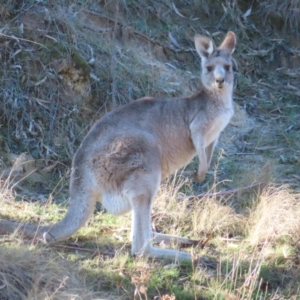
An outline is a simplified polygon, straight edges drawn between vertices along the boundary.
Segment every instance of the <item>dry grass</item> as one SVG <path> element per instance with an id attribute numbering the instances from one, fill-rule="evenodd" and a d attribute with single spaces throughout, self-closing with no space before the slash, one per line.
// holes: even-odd
<path id="1" fill-rule="evenodd" d="M 42 249 L 36 250 L 28 248 L 23 243 L 22 247 L 18 246 L 10 246 L 9 241 L 1 240 L 2 248 L 0 252 L 0 298 L 4 300 L 39 299 L 95 299 L 98 295 L 90 291 L 85 285 L 85 278 L 77 271 L 75 266 L 72 266 L 62 259 L 57 258 L 57 254 L 45 253 Z"/>
<path id="2" fill-rule="evenodd" d="M 277 23 L 283 22 L 284 26 L 296 34 L 300 34 L 297 29 L 299 25 L 300 15 L 300 0 L 287 0 L 283 1 L 277 0 L 270 0 L 266 1 L 260 0 L 258 2 L 261 9 L 261 13 L 266 19 L 270 18 L 273 23 L 279 22 Z"/>
<path id="3" fill-rule="evenodd" d="M 279 188 L 270 188 L 265 190 L 260 196 L 257 203 L 251 212 L 248 220 L 249 224 L 250 243 L 253 245 L 265 244 L 265 243 L 274 245 L 285 238 L 296 244 L 300 239 L 300 217 L 299 219 L 300 211 L 300 194 L 295 194 L 288 190 L 287 187 L 283 186 Z"/>
<path id="4" fill-rule="evenodd" d="M 187 265 L 167 265 L 163 262 L 138 258 L 132 260 L 128 255 L 129 250 L 127 236 L 124 232 L 129 225 L 128 217 L 122 217 L 124 223 L 120 224 L 119 220 L 104 213 L 94 216 L 87 226 L 81 229 L 65 246 L 61 243 L 59 248 L 31 244 L 18 238 L 15 234 L 0 240 L 3 246 L 0 252 L 1 299 L 97 299 L 97 293 L 105 295 L 103 299 L 132 299 L 130 295 L 136 294 L 137 299 L 142 299 L 160 294 L 166 296 L 174 293 L 178 299 L 190 299 L 204 295 L 204 299 L 218 299 L 222 294 L 225 300 L 228 295 L 235 295 L 241 299 L 254 299 L 259 295 L 268 295 L 270 300 L 285 294 L 292 295 L 296 289 L 287 285 L 285 278 L 278 287 L 279 274 L 282 270 L 291 277 L 298 269 L 297 265 L 293 265 L 297 260 L 296 253 L 300 250 L 297 243 L 299 239 L 299 210 L 298 195 L 293 194 L 285 186 L 279 189 L 266 188 L 243 213 L 237 213 L 220 199 L 205 199 L 188 202 L 181 191 L 190 187 L 189 183 L 178 176 L 163 184 L 154 205 L 153 220 L 157 230 L 164 232 L 202 240 L 204 248 L 196 247 L 185 250 L 204 258 L 191 268 Z M 20 219 L 27 219 L 29 215 L 43 223 L 59 219 L 65 213 L 65 209 L 59 209 L 52 203 L 41 209 L 39 204 L 18 203 L 14 206 L 8 192 L 2 189 L 2 194 L 11 201 L 10 205 L 3 201 L 1 212 L 7 218 L 14 218 L 18 214 Z M 115 252 L 114 258 L 101 255 L 103 251 Z M 299 283 L 296 276 L 293 280 L 294 287 Z M 90 249 L 82 252 L 81 248 Z"/>
<path id="5" fill-rule="evenodd" d="M 187 236 L 192 239 L 204 239 L 210 236 L 220 235 L 223 236 L 235 236 L 242 233 L 243 216 L 238 214 L 221 199 L 212 198 L 208 196 L 201 199 L 189 200 L 182 191 L 191 189 L 189 181 L 182 176 L 178 176 L 171 179 L 162 185 L 157 198 L 154 203 L 153 222 L 157 229 L 166 228 L 170 234 Z M 207 193 L 212 193 L 212 191 Z"/>

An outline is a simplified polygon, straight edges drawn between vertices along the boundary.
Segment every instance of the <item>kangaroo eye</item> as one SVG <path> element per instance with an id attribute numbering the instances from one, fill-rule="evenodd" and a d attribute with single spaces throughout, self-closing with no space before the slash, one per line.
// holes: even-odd
<path id="1" fill-rule="evenodd" d="M 230 65 L 225 65 L 224 67 L 226 71 L 230 71 Z"/>
<path id="2" fill-rule="evenodd" d="M 211 66 L 207 66 L 206 68 L 208 72 L 211 72 L 213 69 L 213 67 Z"/>

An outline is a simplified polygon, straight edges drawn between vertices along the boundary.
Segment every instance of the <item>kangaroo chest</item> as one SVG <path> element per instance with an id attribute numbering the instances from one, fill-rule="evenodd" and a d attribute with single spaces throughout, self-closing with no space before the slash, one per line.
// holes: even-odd
<path id="1" fill-rule="evenodd" d="M 228 124 L 233 114 L 233 109 L 228 109 L 227 111 L 222 114 L 214 118 L 214 120 L 208 124 L 208 127 L 205 133 L 205 141 L 206 147 L 218 138 L 220 134 Z"/>

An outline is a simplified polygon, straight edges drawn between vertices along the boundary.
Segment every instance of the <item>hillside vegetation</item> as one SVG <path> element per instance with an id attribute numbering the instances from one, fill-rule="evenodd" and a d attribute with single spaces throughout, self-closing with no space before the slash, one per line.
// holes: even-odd
<path id="1" fill-rule="evenodd" d="M 131 215 L 116 218 L 108 214 L 99 206 L 86 226 L 65 242 L 48 245 L 25 239 L 17 233 L 0 237 L 0 299 L 160 299 L 165 300 L 208 299 L 300 299 L 300 171 L 300 36 L 300 0 L 215 1 L 201 0 L 175 0 L 31 1 L 8 0 L 0 2 L 0 100 L 2 105 L 0 121 L 0 202 L 0 218 L 39 224 L 55 223 L 63 217 L 67 209 L 69 196 L 68 189 L 71 160 L 79 145 L 93 123 L 107 112 L 114 108 L 144 96 L 177 96 L 194 94 L 200 87 L 200 60 L 194 49 L 193 36 L 198 33 L 211 36 L 217 45 L 229 29 L 237 34 L 235 81 L 235 114 L 222 136 L 215 152 L 212 166 L 202 184 L 195 183 L 187 174 L 197 166 L 196 160 L 162 184 L 153 209 L 153 225 L 157 231 L 184 236 L 199 241 L 199 245 L 185 249 L 193 254 L 195 261 L 178 265 L 173 262 L 130 257 L 130 237 Z"/>

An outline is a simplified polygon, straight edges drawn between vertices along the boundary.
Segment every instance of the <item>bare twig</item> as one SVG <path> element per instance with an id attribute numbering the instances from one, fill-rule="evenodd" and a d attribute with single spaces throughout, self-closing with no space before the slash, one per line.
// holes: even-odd
<path id="1" fill-rule="evenodd" d="M 58 245 L 52 244 L 51 247 L 63 249 L 70 250 L 80 251 L 84 252 L 93 253 L 92 256 L 92 257 L 99 256 L 105 256 L 114 257 L 116 254 L 112 252 L 102 252 L 94 249 L 84 248 L 74 246 L 62 245 Z"/>
<path id="2" fill-rule="evenodd" d="M 40 43 L 38 43 L 34 41 L 18 37 L 16 37 L 12 35 L 6 35 L 2 33 L 0 33 L 0 37 L 1 36 L 15 40 L 18 42 L 19 42 L 19 40 L 27 42 L 38 45 L 49 50 L 47 47 Z"/>
<path id="3" fill-rule="evenodd" d="M 264 182 L 259 182 L 261 183 L 256 183 L 249 186 L 233 189 L 228 190 L 224 191 L 221 191 L 213 193 L 200 193 L 200 194 L 187 197 L 184 199 L 192 200 L 207 197 L 215 197 L 230 196 L 239 193 L 243 193 L 251 191 L 255 189 L 262 189 L 268 184 Z"/>

